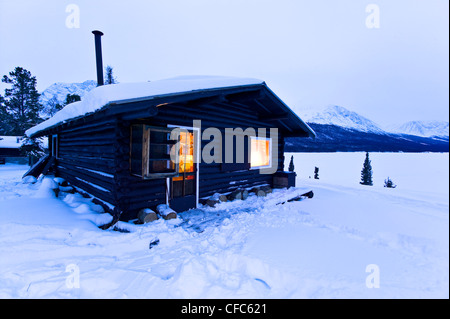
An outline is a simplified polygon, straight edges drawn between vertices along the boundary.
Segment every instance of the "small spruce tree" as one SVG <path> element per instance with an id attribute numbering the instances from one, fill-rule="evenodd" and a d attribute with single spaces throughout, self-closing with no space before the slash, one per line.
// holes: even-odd
<path id="1" fill-rule="evenodd" d="M 292 154 L 290 161 L 288 170 L 290 171 L 288 172 L 294 172 L 295 169 L 293 160 L 293 156 Z"/>
<path id="2" fill-rule="evenodd" d="M 75 94 L 67 94 L 66 97 L 65 101 L 63 106 L 65 106 L 69 104 L 74 102 L 81 101 L 81 97 L 79 95 Z"/>
<path id="3" fill-rule="evenodd" d="M 373 185 L 372 176 L 372 169 L 371 162 L 369 158 L 369 154 L 367 151 L 365 159 L 361 173 L 361 180 L 360 184 L 372 186 Z"/>
<path id="4" fill-rule="evenodd" d="M 117 81 L 113 74 L 113 69 L 112 67 L 108 65 L 105 69 L 106 69 L 106 74 L 105 85 L 113 84 L 117 83 Z"/>

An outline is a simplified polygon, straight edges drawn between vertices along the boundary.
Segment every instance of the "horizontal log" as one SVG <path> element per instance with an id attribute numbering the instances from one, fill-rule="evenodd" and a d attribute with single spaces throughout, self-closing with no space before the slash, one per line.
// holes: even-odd
<path id="1" fill-rule="evenodd" d="M 139 210 L 142 209 L 150 207 L 155 207 L 160 204 L 164 204 L 165 202 L 165 196 L 164 198 L 154 199 L 142 199 L 141 201 L 137 202 L 130 202 L 130 203 L 127 209 L 128 214 L 131 214 L 138 213 Z"/>
<path id="2" fill-rule="evenodd" d="M 158 218 L 157 214 L 152 210 L 147 208 L 143 209 L 141 209 L 138 214 L 138 219 L 141 224 L 142 222 L 142 224 L 151 222 L 157 220 Z"/>
<path id="3" fill-rule="evenodd" d="M 113 197 L 111 193 L 110 192 L 106 192 L 99 189 L 76 178 L 77 176 L 66 170 L 62 169 L 58 169 L 58 175 L 64 178 L 72 185 L 78 187 L 87 192 L 93 196 L 99 198 L 99 199 L 115 205 L 115 202 Z"/>
<path id="4" fill-rule="evenodd" d="M 69 158 L 61 158 L 61 157 L 57 159 L 57 163 L 68 165 L 75 165 L 83 167 L 89 169 L 98 170 L 109 174 L 113 174 L 114 166 L 114 162 L 112 159 L 98 158 L 93 158 L 79 157 L 73 156 Z"/>
<path id="5" fill-rule="evenodd" d="M 83 134 L 78 134 L 62 133 L 58 136 L 60 141 L 69 142 L 82 142 L 87 141 L 100 140 L 101 139 L 114 141 L 116 138 L 116 134 L 113 129 L 109 129 L 109 130 L 99 133 L 83 132 Z"/>
<path id="6" fill-rule="evenodd" d="M 212 187 L 206 188 L 200 187 L 200 192 L 199 196 L 201 197 L 205 197 L 210 196 L 217 192 L 222 193 L 228 193 L 233 191 L 237 189 L 234 185 L 233 187 L 229 186 L 230 187 L 224 186 L 220 187 L 218 184 L 216 187 Z M 252 181 L 254 182 L 244 183 L 239 185 L 239 187 L 244 188 L 250 188 L 266 183 L 263 181 Z"/>
<path id="7" fill-rule="evenodd" d="M 166 220 L 173 219 L 177 218 L 177 213 L 167 205 L 165 204 L 161 204 L 157 206 L 157 210 L 159 215 Z"/>
<path id="8" fill-rule="evenodd" d="M 106 189 L 108 191 L 113 193 L 114 189 L 113 179 L 90 172 L 85 170 L 77 169 L 73 167 L 66 167 L 58 164 L 57 168 L 58 172 L 63 171 L 67 172 L 75 177 L 82 179 L 90 183 L 97 185 L 102 188 Z"/>
<path id="9" fill-rule="evenodd" d="M 76 155 L 80 154 L 84 157 L 93 158 L 99 158 L 114 159 L 114 152 L 106 149 L 98 149 L 101 147 L 90 147 L 92 148 L 84 147 L 86 148 L 78 147 L 67 147 L 61 146 L 58 152 L 58 157 L 67 158 L 75 157 Z"/>

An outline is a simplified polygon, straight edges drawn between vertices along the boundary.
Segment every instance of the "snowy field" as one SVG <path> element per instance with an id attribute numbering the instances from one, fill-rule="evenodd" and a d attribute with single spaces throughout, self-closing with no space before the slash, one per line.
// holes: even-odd
<path id="1" fill-rule="evenodd" d="M 449 298 L 449 154 L 370 153 L 374 175 L 374 187 L 358 185 L 365 153 L 304 154 L 294 154 L 298 188 L 288 190 L 278 190 L 264 198 L 250 196 L 247 200 L 223 203 L 214 208 L 204 208 L 181 214 L 176 220 L 167 221 L 161 220 L 145 225 L 120 224 L 128 233 L 101 230 L 95 226 L 110 219 L 99 207 L 78 196 L 66 195 L 57 200 L 48 190 L 51 180 L 30 184 L 22 184 L 21 177 L 28 167 L 8 164 L 0 166 L 0 298 Z M 314 190 L 315 198 L 279 205 L 275 204 L 308 190 Z M 398 187 L 394 189 L 383 188 L 384 181 L 389 176 Z M 315 166 L 319 167 L 319 180 L 312 179 Z M 287 165 L 291 154 L 286 154 Z"/>

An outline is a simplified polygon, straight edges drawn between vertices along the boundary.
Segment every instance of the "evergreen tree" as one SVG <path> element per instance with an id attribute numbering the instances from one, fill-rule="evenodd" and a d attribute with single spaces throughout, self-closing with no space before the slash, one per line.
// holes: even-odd
<path id="1" fill-rule="evenodd" d="M 27 156 L 29 159 L 29 165 L 33 165 L 39 158 L 45 155 L 45 151 L 43 143 L 42 138 L 31 138 L 25 137 L 25 138 L 22 145 L 19 149 L 21 155 Z"/>
<path id="2" fill-rule="evenodd" d="M 372 186 L 373 185 L 372 176 L 372 171 L 371 162 L 369 158 L 369 154 L 367 151 L 365 159 L 361 173 L 361 180 L 360 184 Z"/>
<path id="3" fill-rule="evenodd" d="M 59 103 L 59 102 L 56 95 L 46 102 L 44 106 L 44 110 L 45 114 L 51 117 L 52 116 L 57 112 L 63 108 L 63 105 Z"/>
<path id="4" fill-rule="evenodd" d="M 79 95 L 75 94 L 67 94 L 66 97 L 65 101 L 61 104 L 58 100 L 56 95 L 54 96 L 49 100 L 48 101 L 45 106 L 45 112 L 50 116 L 52 116 L 57 112 L 62 109 L 67 105 L 74 102 L 79 101 L 81 101 L 81 97 Z"/>
<path id="5" fill-rule="evenodd" d="M 23 135 L 26 130 L 34 126 L 42 121 L 39 114 L 43 108 L 39 101 L 39 94 L 36 88 L 36 78 L 28 71 L 20 67 L 16 67 L 14 71 L 10 72 L 9 76 L 3 75 L 2 82 L 7 84 L 11 84 L 11 88 L 5 89 L 4 100 L 0 113 L 2 120 L 6 120 L 7 122 L 5 126 L 9 127 L 8 135 Z"/>
<path id="6" fill-rule="evenodd" d="M 292 154 L 290 161 L 289 166 L 288 168 L 289 172 L 294 172 L 295 169 L 293 160 L 293 156 Z"/>
<path id="7" fill-rule="evenodd" d="M 314 174 L 314 179 L 319 179 L 319 174 L 318 176 L 319 172 L 319 168 L 317 167 L 315 167 Z"/>
<path id="8" fill-rule="evenodd" d="M 0 135 L 9 135 L 12 130 L 11 122 L 11 117 L 7 111 L 6 110 L 5 100 L 4 99 L 0 93 Z"/>
<path id="9" fill-rule="evenodd" d="M 67 94 L 66 97 L 66 99 L 64 103 L 63 107 L 69 104 L 74 102 L 81 101 L 81 97 L 79 95 L 75 94 Z"/>
<path id="10" fill-rule="evenodd" d="M 117 83 L 116 79 L 113 74 L 113 69 L 112 67 L 108 65 L 106 68 L 106 74 L 105 85 L 112 84 L 113 84 Z"/>

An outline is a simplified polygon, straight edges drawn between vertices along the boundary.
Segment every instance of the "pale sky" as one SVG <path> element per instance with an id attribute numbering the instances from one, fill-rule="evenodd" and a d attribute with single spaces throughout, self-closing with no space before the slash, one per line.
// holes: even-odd
<path id="1" fill-rule="evenodd" d="M 319 109 L 329 105 L 340 105 L 369 118 L 382 126 L 414 120 L 449 120 L 449 0 L 443 0 L 241 0 L 129 0 L 125 1 L 81 0 L 0 0 L 0 77 L 18 66 L 28 69 L 38 79 L 38 90 L 42 91 L 55 82 L 82 82 L 89 79 L 96 80 L 94 41 L 91 31 L 97 29 L 105 33 L 102 39 L 104 66 L 111 65 L 119 82 L 134 82 L 154 80 L 182 75 L 220 75 L 257 78 L 265 81 L 273 91 L 301 116 L 302 109 Z M 69 28 L 66 21 L 71 12 L 65 12 L 69 4 L 75 4 L 79 9 L 79 27 Z M 366 19 L 375 12 L 366 12 L 366 7 L 374 3 L 379 10 L 379 28 L 368 28 Z M 0 94 L 6 86 L 0 83 Z"/>

